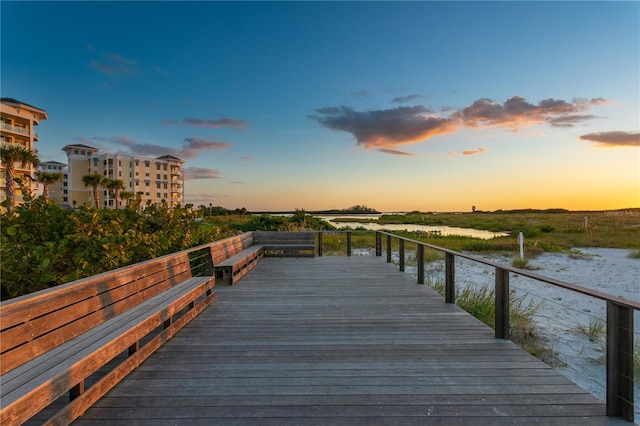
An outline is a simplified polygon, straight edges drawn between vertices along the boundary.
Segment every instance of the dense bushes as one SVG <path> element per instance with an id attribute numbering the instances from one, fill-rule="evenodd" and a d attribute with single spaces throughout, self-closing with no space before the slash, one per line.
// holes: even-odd
<path id="1" fill-rule="evenodd" d="M 77 210 L 66 210 L 54 205 L 41 197 L 17 208 L 14 216 L 5 215 L 1 216 L 1 254 L 2 300 L 18 296 L 123 266 L 177 251 L 213 240 L 217 237 L 213 231 L 204 231 L 194 220 L 194 214 L 183 208 L 169 209 L 163 206 L 150 206 L 140 215 L 134 209 L 108 210 L 83 207 Z"/>
<path id="2" fill-rule="evenodd" d="M 263 231 L 293 231 L 316 230 L 329 230 L 336 229 L 331 224 L 321 219 L 316 218 L 311 215 L 306 214 L 305 210 L 297 210 L 291 217 L 263 215 L 253 217 L 248 221 L 234 226 L 236 230 L 245 231 L 252 231 L 256 230 Z"/>

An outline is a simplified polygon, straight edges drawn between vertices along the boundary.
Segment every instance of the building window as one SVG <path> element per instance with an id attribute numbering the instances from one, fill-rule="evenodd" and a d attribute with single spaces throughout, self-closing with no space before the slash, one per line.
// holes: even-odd
<path id="1" fill-rule="evenodd" d="M 157 193 L 157 198 L 160 198 L 161 194 L 159 193 Z"/>
<path id="2" fill-rule="evenodd" d="M 160 174 L 157 174 L 156 176 L 156 180 L 157 178 L 159 180 L 160 178 Z"/>
<path id="3" fill-rule="evenodd" d="M 78 153 L 78 149 L 74 149 L 74 154 L 77 155 L 78 155 L 79 151 Z"/>

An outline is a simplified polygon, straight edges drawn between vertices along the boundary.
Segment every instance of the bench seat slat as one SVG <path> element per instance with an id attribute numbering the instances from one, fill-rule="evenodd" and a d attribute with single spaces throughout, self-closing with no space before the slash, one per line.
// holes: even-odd
<path id="1" fill-rule="evenodd" d="M 252 245 L 239 253 L 214 265 L 214 271 L 219 274 L 222 273 L 222 278 L 226 280 L 228 285 L 233 285 L 245 275 L 261 260 L 264 255 L 263 247 L 259 245 Z"/>
<path id="2" fill-rule="evenodd" d="M 42 374 L 46 374 L 49 370 L 59 364 L 64 365 L 64 361 L 99 339 L 101 334 L 107 334 L 133 323 L 137 320 L 164 303 L 168 303 L 178 295 L 189 290 L 190 286 L 196 285 L 201 280 L 209 281 L 212 277 L 198 277 L 187 281 L 144 302 L 124 313 L 109 320 L 49 351 L 38 357 L 32 359 L 23 365 L 3 375 L 1 394 L 3 398 L 14 389 L 13 383 L 24 383 L 32 377 L 37 377 Z"/>
<path id="3" fill-rule="evenodd" d="M 4 375 L 1 400 L 3 409 L 0 419 L 0 424 L 18 414 L 27 415 L 26 409 L 32 415 L 66 392 L 73 386 L 94 372 L 109 361 L 163 323 L 167 319 L 196 300 L 212 287 L 213 277 L 199 277 L 189 279 L 182 284 L 145 302 L 132 310 L 132 315 L 126 315 L 128 321 L 118 317 L 97 327 L 85 336 L 55 349 L 57 353 L 38 365 L 38 370 L 44 369 L 34 376 L 29 368 L 20 368 L 23 374 L 16 377 L 22 384 L 16 387 L 17 382 L 13 380 L 6 382 Z M 30 364 L 41 360 L 35 359 L 24 365 L 26 367 Z M 25 407 L 20 404 L 21 400 L 25 401 Z M 35 407 L 34 400 L 38 402 Z"/>

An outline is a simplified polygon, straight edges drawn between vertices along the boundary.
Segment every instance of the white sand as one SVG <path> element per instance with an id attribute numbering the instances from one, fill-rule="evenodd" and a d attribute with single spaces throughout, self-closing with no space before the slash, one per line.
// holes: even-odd
<path id="1" fill-rule="evenodd" d="M 535 318 L 539 333 L 557 354 L 560 361 L 564 366 L 556 367 L 561 373 L 600 399 L 605 400 L 604 329 L 598 336 L 590 339 L 585 330 L 606 318 L 606 302 L 515 274 L 510 275 L 510 287 L 516 291 L 516 296 L 524 296 L 526 301 L 536 304 L 541 303 Z M 529 261 L 536 274 L 597 290 L 615 297 L 621 297 L 640 302 L 640 259 L 628 258 L 629 250 L 617 249 L 585 248 L 568 253 L 544 253 Z M 460 258 L 456 263 L 456 288 L 462 288 L 469 285 L 494 287 L 494 268 Z M 444 262 L 435 262 L 428 265 L 426 273 L 427 279 L 444 280 Z M 511 265 L 513 258 L 495 254 L 477 255 L 503 265 Z M 636 410 L 636 422 L 640 422 L 640 378 L 636 378 L 635 400 Z M 634 316 L 636 348 L 640 341 L 640 312 L 636 311 Z M 407 267 L 406 272 L 416 275 L 416 267 Z M 407 253 L 407 265 L 416 263 Z M 394 253 L 394 262 L 397 262 L 397 253 Z"/>
<path id="2" fill-rule="evenodd" d="M 557 368 L 561 373 L 603 401 L 606 395 L 605 386 L 604 344 L 605 334 L 604 329 L 596 338 L 590 338 L 586 332 L 590 326 L 606 319 L 606 302 L 597 299 L 513 274 L 510 278 L 510 285 L 518 295 L 522 294 L 534 303 L 542 303 L 535 317 L 538 329 L 565 365 Z M 585 248 L 574 250 L 574 254 L 546 253 L 530 260 L 529 264 L 535 269 L 535 273 L 606 293 L 612 296 L 640 301 L 640 259 L 628 258 L 629 251 L 620 249 Z M 456 264 L 456 282 L 458 286 L 480 281 L 493 286 L 493 268 L 467 261 Z M 636 420 L 640 422 L 640 379 L 636 378 L 635 396 Z M 640 341 L 640 312 L 636 311 L 634 317 L 636 346 Z M 494 255 L 485 256 L 501 264 L 511 265 L 512 258 Z"/>

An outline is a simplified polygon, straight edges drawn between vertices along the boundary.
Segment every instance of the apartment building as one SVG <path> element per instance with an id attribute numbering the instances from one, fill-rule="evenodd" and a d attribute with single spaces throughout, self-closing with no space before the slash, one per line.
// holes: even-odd
<path id="1" fill-rule="evenodd" d="M 35 130 L 35 126 L 39 125 L 40 121 L 48 119 L 48 115 L 44 110 L 24 103 L 15 99 L 2 97 L 0 100 L 0 142 L 4 144 L 19 144 L 30 150 L 36 151 L 35 144 L 38 140 L 38 135 Z M 31 165 L 23 165 L 18 162 L 15 166 L 17 178 L 21 178 L 34 194 L 37 190 L 37 183 L 31 179 L 35 173 L 35 168 Z M 0 163 L 0 202 L 6 198 L 6 186 L 4 165 Z M 16 200 L 19 204 L 23 201 L 23 195 L 17 187 L 18 192 Z"/>
<path id="2" fill-rule="evenodd" d="M 82 181 L 82 177 L 89 174 L 98 173 L 108 178 L 121 180 L 124 184 L 124 191 L 141 195 L 142 205 L 161 204 L 165 202 L 171 207 L 184 204 L 183 160 L 170 155 L 154 158 L 108 153 L 99 154 L 99 149 L 82 144 L 66 145 L 62 150 L 67 154 L 68 163 L 61 186 L 63 194 L 62 205 L 73 207 L 84 205 L 93 205 L 93 190 L 89 187 L 85 187 Z M 102 208 L 115 208 L 115 198 L 103 187 L 101 191 L 100 202 Z"/>
<path id="3" fill-rule="evenodd" d="M 66 193 L 67 188 L 61 180 L 49 186 L 49 199 L 59 205 L 62 205 L 67 192 Z M 41 171 L 49 173 L 61 173 L 63 176 L 67 174 L 67 165 L 56 161 L 49 161 L 45 162 L 40 162 L 39 169 Z M 44 187 L 40 185 L 35 193 L 37 196 L 42 195 Z"/>

